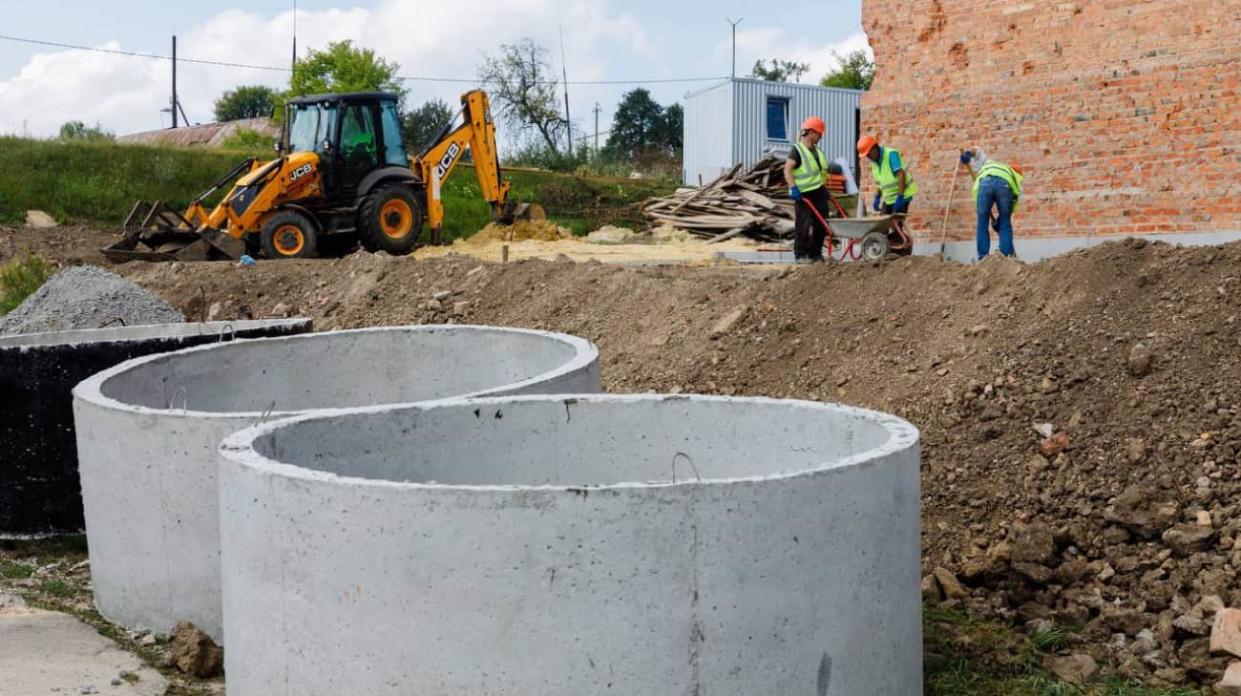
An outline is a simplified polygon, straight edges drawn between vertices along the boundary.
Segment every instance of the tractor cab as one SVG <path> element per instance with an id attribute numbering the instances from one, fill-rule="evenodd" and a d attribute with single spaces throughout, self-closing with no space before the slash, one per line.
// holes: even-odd
<path id="1" fill-rule="evenodd" d="M 409 160 L 402 140 L 397 95 L 381 92 L 359 92 L 298 97 L 288 101 L 280 146 L 282 154 L 301 152 L 315 152 L 319 157 L 322 179 L 328 198 L 343 201 L 353 197 L 363 179 L 373 172 L 386 167 L 409 168 Z"/>

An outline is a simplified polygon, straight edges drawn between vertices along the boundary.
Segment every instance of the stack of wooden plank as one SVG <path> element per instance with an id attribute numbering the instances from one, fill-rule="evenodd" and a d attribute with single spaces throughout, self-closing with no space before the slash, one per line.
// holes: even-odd
<path id="1" fill-rule="evenodd" d="M 711 183 L 698 188 L 680 189 L 668 196 L 647 200 L 642 207 L 643 215 L 656 224 L 670 223 L 710 242 L 720 241 L 742 234 L 760 241 L 773 242 L 792 237 L 794 225 L 794 203 L 788 196 L 783 177 L 783 160 L 767 156 L 744 171 L 739 164 Z"/>

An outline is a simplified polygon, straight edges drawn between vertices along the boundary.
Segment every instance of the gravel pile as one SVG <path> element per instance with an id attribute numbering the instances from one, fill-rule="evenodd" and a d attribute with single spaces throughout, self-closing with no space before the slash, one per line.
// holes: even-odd
<path id="1" fill-rule="evenodd" d="M 0 335 L 96 328 L 105 325 L 136 325 L 184 322 L 184 316 L 156 295 L 114 274 L 94 266 L 76 266 L 58 272 L 14 310 L 0 319 Z"/>

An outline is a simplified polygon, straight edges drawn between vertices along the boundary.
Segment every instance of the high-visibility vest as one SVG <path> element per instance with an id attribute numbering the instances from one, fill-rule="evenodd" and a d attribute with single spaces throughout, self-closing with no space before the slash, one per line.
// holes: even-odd
<path id="1" fill-rule="evenodd" d="M 891 154 L 895 152 L 900 159 L 900 151 L 891 148 L 881 147 L 879 163 L 871 162 L 872 176 L 882 191 L 882 200 L 885 205 L 892 205 L 902 193 L 907 200 L 919 191 L 914 181 L 912 174 L 902 157 L 902 169 L 905 173 L 905 188 L 903 192 L 899 189 L 898 173 L 891 169 Z"/>
<path id="2" fill-rule="evenodd" d="M 800 191 L 804 193 L 823 187 L 826 176 L 826 158 L 817 148 L 810 148 L 798 141 L 796 147 L 800 155 L 800 165 L 793 172 L 795 184 Z"/>
<path id="3" fill-rule="evenodd" d="M 980 169 L 973 186 L 973 196 L 976 203 L 980 186 L 983 179 L 990 177 L 995 177 L 1007 183 L 1013 193 L 1014 199 L 1013 212 L 1017 212 L 1024 177 L 1009 166 L 999 161 L 990 160 Z"/>

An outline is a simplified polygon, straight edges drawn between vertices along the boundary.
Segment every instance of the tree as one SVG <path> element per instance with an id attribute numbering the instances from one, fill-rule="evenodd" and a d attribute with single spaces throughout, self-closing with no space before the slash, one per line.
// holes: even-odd
<path id="1" fill-rule="evenodd" d="M 623 95 L 612 121 L 612 128 L 605 147 L 608 157 L 615 159 L 630 159 L 642 152 L 656 148 L 664 129 L 664 109 L 651 98 L 649 91 L 643 88 L 636 88 Z"/>
<path id="2" fill-rule="evenodd" d="M 80 121 L 70 121 L 63 124 L 59 130 L 59 138 L 63 140 L 78 140 L 93 141 L 112 140 L 116 137 L 114 134 L 101 128 L 98 123 L 92 127 L 86 126 L 84 122 Z"/>
<path id="3" fill-rule="evenodd" d="M 479 73 L 480 80 L 490 86 L 492 97 L 497 101 L 500 114 L 508 126 L 518 132 L 536 135 L 553 155 L 560 155 L 559 145 L 568 126 L 567 121 L 558 109 L 557 84 L 546 58 L 546 50 L 529 38 L 515 45 L 503 44 L 498 57 L 487 56 Z"/>
<path id="4" fill-rule="evenodd" d="M 439 132 L 456 114 L 456 110 L 452 109 L 449 104 L 440 99 L 432 99 L 402 117 L 401 127 L 403 139 L 411 151 L 419 151 L 428 144 Z"/>
<path id="5" fill-rule="evenodd" d="M 373 50 L 354 47 L 350 40 L 329 43 L 327 48 L 321 51 L 311 50 L 305 58 L 296 61 L 290 81 L 290 95 L 302 95 L 337 92 L 368 91 L 382 91 L 395 93 L 402 102 L 407 92 L 398 76 L 399 64 L 387 61 L 377 56 Z"/>
<path id="6" fill-rule="evenodd" d="M 683 107 L 679 104 L 672 104 L 664 109 L 662 127 L 657 138 L 659 144 L 673 154 L 679 154 L 683 148 Z"/>
<path id="7" fill-rule="evenodd" d="M 233 90 L 225 92 L 214 104 L 215 115 L 216 121 L 229 121 L 270 116 L 279 100 L 277 91 L 269 87 L 261 85 L 239 86 Z"/>
<path id="8" fill-rule="evenodd" d="M 833 51 L 833 55 L 838 62 L 838 67 L 823 77 L 820 82 L 820 86 L 864 90 L 868 90 L 872 85 L 875 73 L 874 63 L 864 50 L 856 50 L 843 57 Z"/>
<path id="9" fill-rule="evenodd" d="M 773 82 L 799 82 L 801 77 L 811 68 L 808 64 L 778 59 L 772 59 L 768 62 L 760 59 L 755 64 L 752 70 L 752 77 Z"/>

